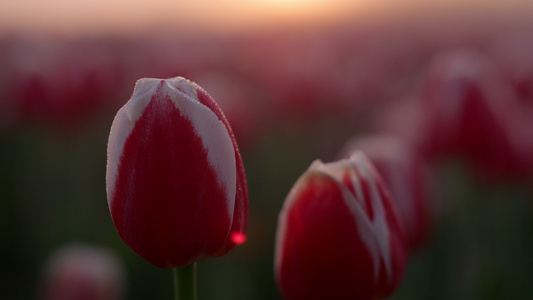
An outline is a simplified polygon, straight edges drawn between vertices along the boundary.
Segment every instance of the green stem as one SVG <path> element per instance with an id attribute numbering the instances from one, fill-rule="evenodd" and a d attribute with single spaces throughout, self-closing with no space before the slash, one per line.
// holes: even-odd
<path id="1" fill-rule="evenodd" d="M 196 287 L 196 263 L 192 264 L 184 267 L 178 268 L 173 268 L 174 282 L 174 300 L 197 300 Z"/>

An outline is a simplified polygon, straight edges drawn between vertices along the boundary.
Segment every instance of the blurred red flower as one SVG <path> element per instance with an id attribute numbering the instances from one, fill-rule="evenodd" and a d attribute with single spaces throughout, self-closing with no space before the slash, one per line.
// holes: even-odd
<path id="1" fill-rule="evenodd" d="M 343 157 L 348 157 L 352 154 L 361 151 L 366 154 L 384 180 L 391 191 L 393 201 L 398 209 L 398 215 L 406 236 L 409 250 L 419 249 L 424 243 L 428 237 L 431 218 L 430 205 L 431 196 L 430 175 L 428 167 L 422 157 L 414 147 L 402 139 L 390 136 L 377 135 L 357 136 L 348 141 L 341 152 Z"/>
<path id="2" fill-rule="evenodd" d="M 513 117 L 513 107 L 514 97 L 510 88 L 503 79 L 491 60 L 480 53 L 467 50 L 457 50 L 437 55 L 430 66 L 424 83 L 422 97 L 423 113 L 421 126 L 424 130 L 421 147 L 430 158 L 437 158 L 450 155 L 462 157 L 477 170 L 478 174 L 485 179 L 500 178 L 513 173 L 519 165 L 516 156 L 516 148 L 508 129 L 508 123 Z"/>

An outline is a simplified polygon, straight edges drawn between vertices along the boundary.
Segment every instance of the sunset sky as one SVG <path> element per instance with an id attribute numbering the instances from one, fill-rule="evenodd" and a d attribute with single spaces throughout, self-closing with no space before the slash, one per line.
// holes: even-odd
<path id="1" fill-rule="evenodd" d="M 441 1 L 403 0 L 399 1 L 375 1 L 365 0 L 349 1 L 285 0 L 198 1 L 156 0 L 152 1 L 130 0 L 4 0 L 0 2 L 0 32 L 57 32 L 67 34 L 83 32 L 109 32 L 130 33 L 160 27 L 177 26 L 188 29 L 233 30 L 246 29 L 290 23 L 307 23 L 334 22 L 346 20 L 364 20 L 386 16 L 413 15 L 456 13 L 514 14 L 524 10 L 524 6 L 532 7 L 528 0 L 497 1 L 465 0 Z"/>

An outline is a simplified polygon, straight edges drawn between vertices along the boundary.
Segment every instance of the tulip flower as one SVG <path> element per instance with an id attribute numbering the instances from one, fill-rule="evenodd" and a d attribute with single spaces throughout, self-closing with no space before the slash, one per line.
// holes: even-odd
<path id="1" fill-rule="evenodd" d="M 398 211 L 399 219 L 406 237 L 409 250 L 417 250 L 422 246 L 428 235 L 430 219 L 429 203 L 430 199 L 430 180 L 429 171 L 422 157 L 413 146 L 401 139 L 385 135 L 356 136 L 347 142 L 342 152 L 344 157 L 360 151 L 364 152 L 382 177 L 389 188 Z"/>
<path id="2" fill-rule="evenodd" d="M 73 244 L 64 247 L 55 252 L 48 260 L 45 266 L 44 280 L 40 298 L 44 300 L 116 300 L 123 299 L 125 294 L 125 285 L 126 277 L 123 265 L 118 257 L 113 252 L 106 248 L 89 245 L 77 244 Z"/>
<path id="3" fill-rule="evenodd" d="M 512 113 L 510 104 L 514 98 L 509 86 L 505 82 L 490 59 L 479 53 L 467 50 L 456 50 L 437 55 L 429 68 L 423 87 L 422 99 L 425 107 L 424 111 L 425 123 L 420 125 L 425 129 L 425 136 L 421 146 L 430 157 L 436 157 L 449 155 L 462 157 L 477 170 L 481 177 L 487 179 L 498 178 L 503 175 L 512 174 L 517 164 L 515 154 L 516 150 L 506 128 L 508 120 L 512 118 Z"/>
<path id="4" fill-rule="evenodd" d="M 404 273 L 406 256 L 404 236 L 398 220 L 396 209 L 390 199 L 390 193 L 370 162 L 363 153 L 357 152 L 351 158 L 325 164 L 318 160 L 299 178 L 287 197 L 279 216 L 276 240 L 275 257 L 275 272 L 278 285 L 283 295 L 288 299 L 373 299 L 390 294 L 398 285 Z"/>
<path id="5" fill-rule="evenodd" d="M 113 122 L 108 140 L 107 189 L 108 204 L 115 227 L 123 240 L 134 252 L 157 267 L 172 268 L 187 266 L 199 260 L 225 254 L 237 244 L 244 241 L 244 231 L 247 224 L 248 195 L 243 165 L 236 142 L 228 121 L 216 103 L 200 86 L 181 77 L 167 79 L 141 79 L 137 81 L 132 97 L 118 112 Z"/>

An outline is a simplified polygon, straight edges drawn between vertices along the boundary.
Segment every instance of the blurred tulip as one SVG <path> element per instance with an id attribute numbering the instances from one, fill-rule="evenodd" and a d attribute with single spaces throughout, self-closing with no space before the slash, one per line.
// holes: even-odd
<path id="1" fill-rule="evenodd" d="M 124 299 L 126 275 L 122 264 L 118 257 L 112 252 L 105 248 L 79 244 L 73 244 L 65 247 L 54 253 L 45 266 L 45 278 L 41 299 L 48 300 L 115 300 Z"/>
<path id="2" fill-rule="evenodd" d="M 181 77 L 169 79 L 142 79 L 137 82 L 131 99 L 119 110 L 112 124 L 108 143 L 107 194 L 110 211 L 118 233 L 131 249 L 146 260 L 158 267 L 182 267 L 207 257 L 223 255 L 243 240 L 242 235 L 246 227 L 248 214 L 248 198 L 245 174 L 239 151 L 232 131 L 221 110 L 209 95 L 199 86 Z"/>
<path id="3" fill-rule="evenodd" d="M 411 146 L 407 142 L 395 137 L 383 135 L 373 135 L 362 137 L 356 137 L 348 141 L 342 152 L 342 157 L 347 157 L 356 152 L 361 151 L 366 154 L 384 180 L 391 191 L 393 201 L 398 209 L 399 220 L 403 227 L 407 239 L 407 243 L 410 250 L 416 250 L 422 246 L 428 235 L 430 219 L 429 203 L 430 199 L 430 190 L 429 171 L 421 155 Z"/>
<path id="4" fill-rule="evenodd" d="M 518 161 L 516 168 L 519 177 L 533 177 L 533 169 L 533 136 L 531 133 L 533 130 L 533 55 L 533 39 L 531 34 L 523 33 L 513 33 L 496 40 L 493 45 L 492 52 L 502 71 L 503 75 L 507 80 L 515 93 L 517 101 L 510 101 L 512 106 L 512 110 L 507 119 L 508 128 L 508 132 L 512 139 L 517 153 Z"/>
<path id="5" fill-rule="evenodd" d="M 5 62 L 0 64 L 3 70 L 0 74 L 0 96 L 7 99 L 0 100 L 0 106 L 3 110 L 0 116 L 11 122 L 32 122 L 36 121 L 54 125 L 61 130 L 75 128 L 73 125 L 96 112 L 106 100 L 112 97 L 121 83 L 123 65 L 109 45 L 105 40 L 91 39 L 81 39 L 77 41 L 61 42 L 44 39 L 30 39 L 13 42 L 5 54 Z M 10 76 L 2 76 L 3 71 Z"/>
<path id="6" fill-rule="evenodd" d="M 464 158 L 475 167 L 479 174 L 486 178 L 500 177 L 511 172 L 516 165 L 515 149 L 506 127 L 506 122 L 513 117 L 510 104 L 513 99 L 513 94 L 490 60 L 482 54 L 466 50 L 457 50 L 437 56 L 430 67 L 424 86 L 422 96 L 424 103 L 424 122 L 420 125 L 425 129 L 424 138 L 421 147 L 432 158 L 452 155 Z"/>
<path id="7" fill-rule="evenodd" d="M 373 299 L 390 294 L 398 285 L 404 273 L 406 261 L 406 254 L 404 236 L 398 220 L 396 209 L 391 201 L 389 192 L 374 168 L 364 154 L 357 152 L 351 158 L 325 164 L 318 160 L 300 177 L 286 199 L 278 220 L 275 254 L 275 272 L 278 285 L 283 295 L 289 299 Z"/>

